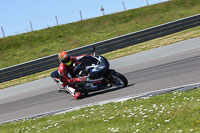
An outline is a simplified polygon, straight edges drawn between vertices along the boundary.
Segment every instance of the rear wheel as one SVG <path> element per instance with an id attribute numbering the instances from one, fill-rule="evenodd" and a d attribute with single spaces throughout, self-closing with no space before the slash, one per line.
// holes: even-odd
<path id="1" fill-rule="evenodd" d="M 128 81 L 126 77 L 118 72 L 114 71 L 112 71 L 110 77 L 111 75 L 110 79 L 111 77 L 111 84 L 116 87 L 120 88 L 125 87 L 128 85 Z"/>

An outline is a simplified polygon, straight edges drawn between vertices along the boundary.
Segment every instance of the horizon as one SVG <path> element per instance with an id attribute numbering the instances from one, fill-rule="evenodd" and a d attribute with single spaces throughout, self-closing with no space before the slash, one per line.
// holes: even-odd
<path id="1" fill-rule="evenodd" d="M 115 13 L 142 7 L 149 5 L 155 4 L 168 1 L 168 0 L 140 0 L 135 1 L 127 0 L 108 0 L 110 1 L 102 0 L 96 0 L 92 2 L 88 0 L 84 1 L 79 0 L 73 1 L 69 1 L 61 0 L 57 1 L 51 0 L 49 1 L 45 0 L 41 1 L 37 0 L 33 1 L 22 0 L 14 2 L 10 0 L 3 0 L 1 3 L 2 7 L 0 10 L 3 14 L 0 14 L 0 38 L 21 34 L 33 31 L 44 29 L 55 26 L 60 25 L 71 23 L 98 17 L 103 16 L 103 14 L 108 15 Z M 105 12 L 101 11 L 102 6 Z"/>

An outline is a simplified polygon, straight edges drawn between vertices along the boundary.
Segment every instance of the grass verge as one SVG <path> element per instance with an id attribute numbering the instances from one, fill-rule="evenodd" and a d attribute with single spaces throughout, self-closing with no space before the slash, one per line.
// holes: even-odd
<path id="1" fill-rule="evenodd" d="M 1 133 L 7 133 L 14 132 L 18 133 L 23 132 L 58 132 L 62 133 L 66 132 L 73 133 L 71 132 L 87 133 L 100 132 L 104 133 L 113 132 L 118 132 L 122 133 L 129 132 L 137 133 L 138 132 L 147 133 L 152 132 L 156 133 L 165 132 L 182 132 L 186 133 L 193 132 L 200 132 L 200 89 L 191 90 L 182 92 L 175 92 L 156 96 L 145 98 L 133 99 L 116 103 L 112 103 L 90 107 L 84 108 L 77 111 L 69 112 L 62 114 L 27 120 L 23 120 L 16 122 L 11 122 L 0 126 Z"/>
<path id="2" fill-rule="evenodd" d="M 82 21 L 53 27 L 41 30 L 18 35 L 4 38 L 0 38 L 0 68 L 2 68 L 10 66 L 28 61 L 39 58 L 57 53 L 61 51 L 76 48 L 85 45 L 90 44 L 112 38 L 117 36 L 122 35 L 154 26 L 173 21 L 179 19 L 194 15 L 199 14 L 200 10 L 200 0 L 170 0 L 170 1 L 162 3 L 122 12 Z"/>
<path id="3" fill-rule="evenodd" d="M 167 45 L 180 41 L 181 41 L 195 37 L 196 37 L 200 36 L 200 26 L 193 28 L 176 33 L 163 37 L 145 42 L 140 44 L 117 50 L 102 55 L 109 59 L 113 59 L 132 54 L 143 51 Z M 6 88 L 12 86 L 28 82 L 49 76 L 52 71 L 56 70 L 56 68 L 55 68 L 53 69 L 52 69 L 42 72 L 27 76 L 17 79 L 1 83 L 0 84 L 0 89 Z"/>

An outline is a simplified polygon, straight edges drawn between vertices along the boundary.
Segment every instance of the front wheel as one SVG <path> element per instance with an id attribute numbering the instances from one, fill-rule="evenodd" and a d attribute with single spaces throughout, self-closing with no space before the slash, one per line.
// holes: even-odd
<path id="1" fill-rule="evenodd" d="M 114 71 L 113 70 L 110 74 L 110 79 L 111 77 L 110 81 L 111 79 L 111 84 L 116 87 L 120 88 L 125 87 L 128 85 L 128 81 L 126 77 L 118 72 Z"/>

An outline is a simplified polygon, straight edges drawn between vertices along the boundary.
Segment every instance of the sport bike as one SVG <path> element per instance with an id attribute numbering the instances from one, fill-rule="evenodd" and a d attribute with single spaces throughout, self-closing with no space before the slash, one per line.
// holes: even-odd
<path id="1" fill-rule="evenodd" d="M 122 88 L 127 86 L 128 85 L 128 81 L 126 77 L 120 73 L 112 69 L 110 69 L 110 65 L 108 60 L 105 57 L 97 55 L 96 56 L 95 47 L 92 47 L 91 51 L 93 52 L 89 55 L 84 56 L 80 61 L 80 62 L 78 65 L 77 63 L 74 71 L 75 77 L 81 77 L 85 76 L 88 77 L 86 81 L 84 82 L 74 84 L 78 91 L 79 91 L 83 94 L 86 95 L 90 92 L 92 92 L 110 88 L 113 87 Z"/>

